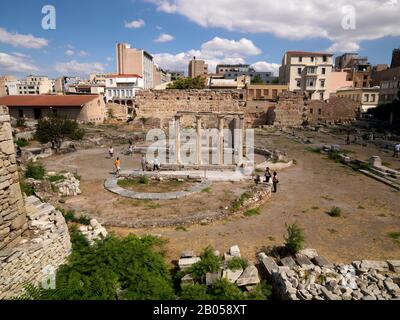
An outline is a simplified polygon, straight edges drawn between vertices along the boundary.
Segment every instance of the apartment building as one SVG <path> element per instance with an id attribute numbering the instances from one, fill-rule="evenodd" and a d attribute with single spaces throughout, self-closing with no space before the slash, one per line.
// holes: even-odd
<path id="1" fill-rule="evenodd" d="M 175 81 L 179 79 L 181 79 L 185 77 L 184 75 L 184 71 L 175 71 L 167 70 L 166 72 L 170 74 L 171 76 L 171 81 Z"/>
<path id="2" fill-rule="evenodd" d="M 114 75 L 108 75 L 107 77 L 105 90 L 106 92 L 106 101 L 110 103 L 115 103 L 130 106 L 134 106 L 134 99 L 138 90 L 143 90 L 144 86 L 144 79 L 140 75 L 134 74 L 116 74 Z"/>
<path id="3" fill-rule="evenodd" d="M 46 76 L 38 76 L 30 75 L 24 80 L 20 81 L 20 82 L 17 86 L 17 94 L 20 95 L 34 95 L 49 94 L 54 92 L 54 81 L 50 79 Z"/>
<path id="4" fill-rule="evenodd" d="M 390 103 L 396 100 L 399 100 L 400 94 L 400 80 L 386 80 L 381 82 L 379 94 L 379 104 L 385 104 Z"/>
<path id="5" fill-rule="evenodd" d="M 247 76 L 253 81 L 256 77 L 260 77 L 265 84 L 269 84 L 274 82 L 278 80 L 278 77 L 274 76 L 272 72 L 257 72 L 254 68 L 247 64 L 219 64 L 216 68 L 217 75 L 223 75 L 225 79 L 235 79 L 241 76 Z"/>
<path id="6" fill-rule="evenodd" d="M 200 76 L 207 76 L 208 72 L 208 64 L 206 64 L 204 60 L 199 60 L 195 58 L 197 57 L 193 57 L 193 58 L 189 63 L 188 72 L 188 76 L 192 78 L 194 78 Z"/>
<path id="7" fill-rule="evenodd" d="M 153 82 L 154 88 L 162 84 L 166 83 L 171 82 L 171 74 L 154 64 L 153 69 Z"/>
<path id="8" fill-rule="evenodd" d="M 289 89 L 288 85 L 268 84 L 251 84 L 246 87 L 247 91 L 247 101 L 251 101 L 270 100 L 275 101 L 281 93 L 288 91 Z"/>
<path id="9" fill-rule="evenodd" d="M 329 99 L 329 94 L 330 78 L 333 67 L 333 55 L 328 53 L 307 52 L 299 51 L 291 51 L 286 52 L 282 60 L 282 65 L 279 71 L 279 82 L 288 85 L 290 91 L 297 92 L 302 91 L 306 93 L 310 100 L 325 100 Z"/>
<path id="10" fill-rule="evenodd" d="M 372 86 L 372 65 L 368 62 L 368 58 L 359 56 L 358 53 L 345 53 L 335 59 L 335 71 L 343 71 L 347 72 L 347 80 L 352 81 L 355 88 L 367 88 Z"/>
<path id="11" fill-rule="evenodd" d="M 16 94 L 18 81 L 15 77 L 5 75 L 7 76 L 4 76 L 0 77 L 0 97 L 2 96 L 9 95 L 9 93 L 11 88 L 12 94 Z M 13 87 L 9 88 L 11 84 L 11 86 Z"/>
<path id="12" fill-rule="evenodd" d="M 365 112 L 369 109 L 377 107 L 379 100 L 379 91 L 380 91 L 379 87 L 365 88 L 358 88 L 351 87 L 347 88 L 338 89 L 335 96 L 340 97 L 351 99 L 352 101 L 361 102 L 361 111 Z"/>
<path id="13" fill-rule="evenodd" d="M 143 82 L 143 89 L 152 89 L 154 86 L 154 81 L 153 77 L 154 71 L 154 67 L 153 56 L 144 50 L 140 49 L 132 48 L 129 44 L 119 43 L 116 46 L 116 53 L 117 73 L 122 75 L 131 74 L 137 75 L 142 78 Z"/>

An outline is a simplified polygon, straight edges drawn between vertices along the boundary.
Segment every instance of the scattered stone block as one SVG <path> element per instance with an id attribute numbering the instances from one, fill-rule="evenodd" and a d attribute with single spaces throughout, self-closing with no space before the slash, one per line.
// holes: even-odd
<path id="1" fill-rule="evenodd" d="M 314 258 L 319 255 L 315 249 L 308 248 L 306 249 L 300 250 L 298 253 L 299 255 L 303 255 L 309 258 L 310 260 Z"/>
<path id="2" fill-rule="evenodd" d="M 387 262 L 389 266 L 389 269 L 394 272 L 396 273 L 400 273 L 400 260 L 388 260 Z"/>
<path id="3" fill-rule="evenodd" d="M 180 257 L 183 258 L 190 258 L 195 257 L 195 253 L 192 251 L 184 251 L 182 252 Z"/>
<path id="4" fill-rule="evenodd" d="M 309 258 L 307 256 L 299 254 L 296 254 L 296 261 L 298 265 L 302 267 L 307 266 L 313 266 L 313 264 Z"/>
<path id="5" fill-rule="evenodd" d="M 192 276 L 190 274 L 186 274 L 181 280 L 181 285 L 192 285 L 194 284 L 194 280 Z"/>
<path id="6" fill-rule="evenodd" d="M 247 267 L 239 278 L 236 283 L 237 283 L 238 286 L 245 286 L 252 285 L 260 283 L 260 281 L 258 271 L 256 267 L 254 266 L 250 266 L 248 267 Z"/>
<path id="7" fill-rule="evenodd" d="M 221 271 L 217 271 L 219 272 L 209 273 L 207 273 L 206 276 L 206 285 L 208 286 L 212 286 L 215 282 L 221 278 Z"/>
<path id="8" fill-rule="evenodd" d="M 360 269 L 368 270 L 370 269 L 374 269 L 378 271 L 389 271 L 389 266 L 387 262 L 385 261 L 364 260 L 363 260 L 361 262 Z"/>
<path id="9" fill-rule="evenodd" d="M 181 270 L 185 270 L 189 269 L 192 265 L 200 261 L 201 261 L 200 257 L 194 257 L 190 258 L 183 258 L 179 259 L 178 264 L 178 265 Z"/>
<path id="10" fill-rule="evenodd" d="M 237 281 L 242 274 L 243 273 L 243 269 L 239 269 L 234 271 L 234 270 L 227 269 L 223 271 L 223 275 L 222 277 L 227 279 L 229 282 L 234 283 Z"/>
<path id="11" fill-rule="evenodd" d="M 293 268 L 297 266 L 297 265 L 295 261 L 292 257 L 284 257 L 286 258 L 282 258 L 280 261 L 283 266 L 288 266 L 286 267 Z"/>
<path id="12" fill-rule="evenodd" d="M 272 276 L 273 273 L 278 271 L 278 266 L 273 258 L 269 257 L 270 256 L 266 256 L 260 261 L 268 276 Z"/>
<path id="13" fill-rule="evenodd" d="M 333 268 L 333 264 L 330 262 L 325 258 L 321 256 L 317 256 L 312 259 L 312 260 L 316 265 L 322 268 L 322 267 Z"/>
<path id="14" fill-rule="evenodd" d="M 239 246 L 236 245 L 231 247 L 229 252 L 231 256 L 236 257 L 241 257 L 240 250 Z"/>

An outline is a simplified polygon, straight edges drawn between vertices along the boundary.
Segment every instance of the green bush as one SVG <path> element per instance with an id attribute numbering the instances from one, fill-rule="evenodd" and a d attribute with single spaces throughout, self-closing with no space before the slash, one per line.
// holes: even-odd
<path id="1" fill-rule="evenodd" d="M 180 294 L 180 300 L 192 300 L 190 301 L 197 300 L 211 300 L 212 298 L 207 292 L 208 289 L 206 285 L 198 284 L 193 284 L 195 285 L 191 285 L 183 286 L 182 290 Z"/>
<path id="2" fill-rule="evenodd" d="M 222 265 L 222 261 L 220 257 L 219 257 L 214 254 L 214 250 L 212 247 L 208 246 L 208 247 L 204 249 L 200 256 L 201 260 L 195 264 L 191 266 L 191 267 L 188 271 L 195 279 L 200 280 L 204 279 L 206 273 L 219 271 Z"/>
<path id="3" fill-rule="evenodd" d="M 26 139 L 22 138 L 21 138 L 16 141 L 16 145 L 20 147 L 21 148 L 27 147 L 30 143 Z"/>
<path id="4" fill-rule="evenodd" d="M 210 291 L 210 293 L 216 301 L 217 300 L 246 300 L 246 296 L 235 284 L 231 283 L 226 279 L 218 279 L 213 285 Z"/>
<path id="5" fill-rule="evenodd" d="M 90 219 L 91 221 L 90 217 L 87 217 L 89 216 L 82 214 L 84 215 L 82 215 L 75 221 L 83 225 L 90 225 Z"/>
<path id="6" fill-rule="evenodd" d="M 27 195 L 25 196 L 30 196 L 35 195 L 35 187 L 32 185 L 28 184 L 24 181 L 20 180 L 20 183 L 21 191 Z"/>
<path id="7" fill-rule="evenodd" d="M 258 215 L 262 214 L 261 213 L 260 208 L 252 208 L 254 209 L 250 209 L 244 212 L 244 215 L 248 217 Z"/>
<path id="8" fill-rule="evenodd" d="M 42 180 L 44 179 L 45 171 L 44 167 L 40 164 L 39 164 L 31 162 L 27 164 L 25 175 L 26 178 L 32 178 L 36 180 Z"/>
<path id="9" fill-rule="evenodd" d="M 64 212 L 62 212 L 67 223 L 68 222 L 75 222 L 76 220 L 75 211 L 73 210 L 69 210 L 66 212 L 65 213 L 65 209 Z"/>
<path id="10" fill-rule="evenodd" d="M 52 290 L 37 289 L 29 292 L 19 298 L 26 299 L 55 300 L 169 300 L 175 297 L 170 274 L 163 257 L 157 250 L 163 243 L 159 238 L 147 236 L 140 238 L 132 235 L 125 238 L 110 236 L 104 240 L 98 241 L 91 247 L 84 236 L 76 230 L 72 230 L 71 234 L 73 249 L 67 263 L 59 268 L 56 275 L 56 289 Z"/>
<path id="11" fill-rule="evenodd" d="M 140 176 L 139 181 L 140 184 L 148 184 L 149 182 L 149 180 L 147 176 Z"/>
<path id="12" fill-rule="evenodd" d="M 168 84 L 167 89 L 194 89 L 204 89 L 205 85 L 205 80 L 203 77 L 199 76 L 198 77 L 192 78 L 187 78 L 179 79 L 175 81 L 172 83 Z"/>
<path id="13" fill-rule="evenodd" d="M 61 175 L 56 175 L 52 176 L 50 176 L 49 175 L 48 180 L 53 183 L 65 180 L 65 176 Z"/>
<path id="14" fill-rule="evenodd" d="M 338 207 L 334 207 L 327 213 L 332 217 L 340 217 L 342 212 L 342 210 Z"/>
<path id="15" fill-rule="evenodd" d="M 16 127 L 25 128 L 26 126 L 26 122 L 25 118 L 18 118 L 16 122 Z"/>
<path id="16" fill-rule="evenodd" d="M 238 211 L 244 204 L 244 202 L 251 198 L 251 193 L 249 192 L 245 192 L 239 197 L 240 198 L 235 200 L 232 206 L 232 210 L 234 211 Z"/>
<path id="17" fill-rule="evenodd" d="M 287 235 L 285 238 L 285 246 L 290 252 L 294 254 L 304 248 L 305 238 L 304 232 L 295 222 L 294 224 L 287 226 Z"/>
<path id="18" fill-rule="evenodd" d="M 238 257 L 234 257 L 228 261 L 227 266 L 229 269 L 234 271 L 236 270 L 243 269 L 243 270 L 247 268 L 248 266 L 248 261 L 245 259 Z"/>

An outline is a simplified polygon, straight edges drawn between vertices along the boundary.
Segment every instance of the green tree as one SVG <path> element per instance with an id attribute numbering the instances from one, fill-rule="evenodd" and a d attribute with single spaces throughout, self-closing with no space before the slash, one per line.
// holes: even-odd
<path id="1" fill-rule="evenodd" d="M 212 295 L 215 300 L 245 300 L 246 296 L 235 284 L 231 283 L 226 279 L 219 279 L 214 283 L 212 288 L 210 290 L 211 295 Z"/>
<path id="2" fill-rule="evenodd" d="M 204 89 L 205 87 L 205 78 L 200 76 L 193 78 L 185 78 L 179 79 L 171 83 L 167 86 L 167 89 Z"/>
<path id="3" fill-rule="evenodd" d="M 287 226 L 287 235 L 285 238 L 285 247 L 293 254 L 297 253 L 299 251 L 304 248 L 305 238 L 304 232 L 295 222 L 294 224 Z"/>
<path id="4" fill-rule="evenodd" d="M 83 129 L 79 128 L 77 121 L 70 119 L 66 117 L 62 117 L 57 115 L 52 115 L 51 117 L 39 119 L 36 129 L 35 138 L 42 143 L 55 142 L 61 144 L 61 142 L 68 138 L 74 140 L 81 140 L 85 133 Z"/>
<path id="5" fill-rule="evenodd" d="M 187 285 L 183 286 L 180 296 L 180 300 L 209 300 L 213 298 L 207 293 L 207 286 L 202 284 L 195 284 L 193 285 Z"/>
<path id="6" fill-rule="evenodd" d="M 264 82 L 262 78 L 258 73 L 257 75 L 255 75 L 251 82 L 253 84 L 263 84 Z"/>
<path id="7" fill-rule="evenodd" d="M 222 262 L 221 258 L 215 255 L 214 250 L 212 247 L 208 246 L 208 247 L 204 249 L 200 256 L 201 260 L 195 264 L 191 266 L 191 267 L 188 271 L 195 279 L 199 280 L 203 280 L 206 274 L 206 273 L 219 271 L 220 268 L 222 264 Z"/>

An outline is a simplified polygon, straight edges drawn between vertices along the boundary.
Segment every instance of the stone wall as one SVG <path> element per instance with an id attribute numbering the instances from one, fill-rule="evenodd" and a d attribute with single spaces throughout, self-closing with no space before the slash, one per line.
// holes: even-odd
<path id="1" fill-rule="evenodd" d="M 242 112 L 245 104 L 245 90 L 145 90 L 137 93 L 136 100 L 136 104 L 137 108 L 136 112 L 137 118 L 159 118 L 161 122 L 160 126 L 163 127 L 167 125 L 179 111 L 202 112 Z M 183 121 L 183 125 L 190 125 L 194 123 L 184 122 L 191 120 L 184 117 Z M 192 117 L 194 122 L 195 117 Z"/>
<path id="2" fill-rule="evenodd" d="M 19 183 L 19 178 L 18 169 L 16 163 L 16 157 L 8 111 L 7 107 L 0 106 L 0 249 L 4 248 L 9 243 L 18 239 L 27 227 L 27 220 L 22 196 Z"/>
<path id="3" fill-rule="evenodd" d="M 55 271 L 59 266 L 65 262 L 66 257 L 70 254 L 71 248 L 70 236 L 63 215 L 52 206 L 46 203 L 42 203 L 38 198 L 31 196 L 26 199 L 26 208 L 28 219 L 28 231 L 23 234 L 18 244 L 12 247 L 8 247 L 0 252 L 0 299 L 7 299 L 22 293 L 25 285 L 31 283 L 37 286 L 46 276 L 46 267 L 50 267 Z"/>
<path id="4" fill-rule="evenodd" d="M 307 117 L 309 122 L 314 123 L 319 122 L 330 123 L 351 121 L 355 120 L 360 108 L 360 103 L 346 98 L 331 97 L 328 102 L 320 101 L 316 100 L 308 102 L 307 109 Z"/>

